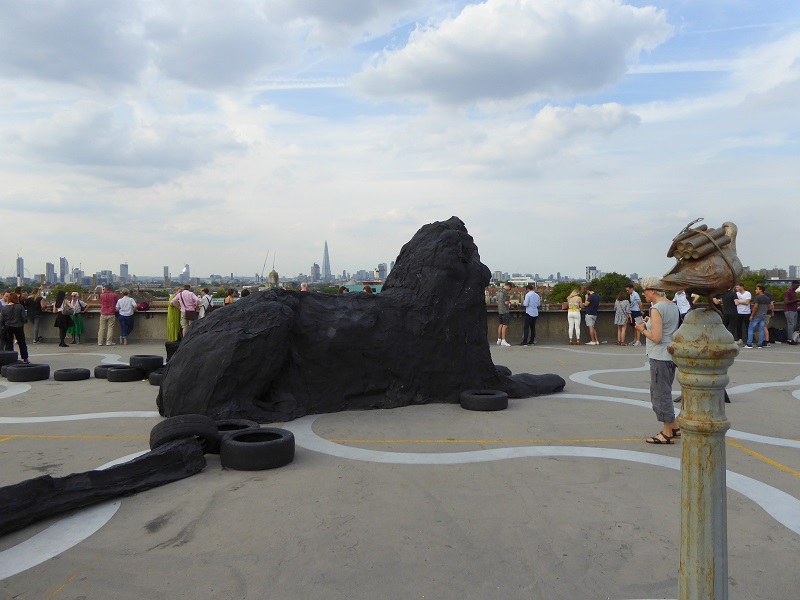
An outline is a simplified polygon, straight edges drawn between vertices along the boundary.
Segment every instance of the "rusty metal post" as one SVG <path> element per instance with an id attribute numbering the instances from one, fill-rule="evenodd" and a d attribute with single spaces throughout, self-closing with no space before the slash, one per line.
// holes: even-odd
<path id="1" fill-rule="evenodd" d="M 724 389 L 729 381 L 727 371 L 740 350 L 725 328 L 717 312 L 708 309 L 689 311 L 669 348 L 678 369 L 677 378 L 682 387 L 682 407 L 678 422 L 682 432 L 681 501 L 680 600 L 728 600 L 728 578 L 725 433 L 731 427 L 724 410 Z"/>

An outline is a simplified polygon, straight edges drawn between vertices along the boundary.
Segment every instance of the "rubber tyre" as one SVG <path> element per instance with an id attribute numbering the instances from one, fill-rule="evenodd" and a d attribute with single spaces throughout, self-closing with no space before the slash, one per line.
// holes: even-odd
<path id="1" fill-rule="evenodd" d="M 170 441 L 191 437 L 198 439 L 207 453 L 209 447 L 219 446 L 219 435 L 216 423 L 213 419 L 204 415 L 180 415 L 173 417 L 167 418 L 154 426 L 150 434 L 150 448 L 154 449 Z"/>
<path id="2" fill-rule="evenodd" d="M 110 382 L 130 382 L 141 381 L 146 378 L 144 373 L 141 369 L 125 365 L 127 366 L 118 366 L 107 370 L 106 379 Z"/>
<path id="3" fill-rule="evenodd" d="M 163 357 L 156 355 L 134 355 L 130 357 L 129 362 L 130 366 L 138 368 L 144 371 L 149 378 L 150 373 L 164 366 L 164 361 Z"/>
<path id="4" fill-rule="evenodd" d="M 160 386 L 163 381 L 164 373 L 164 368 L 160 368 L 153 371 L 149 373 L 148 377 L 149 385 Z"/>
<path id="5" fill-rule="evenodd" d="M 65 368 L 54 371 L 53 375 L 53 379 L 57 381 L 77 381 L 86 380 L 91 377 L 91 373 L 89 369 L 81 368 Z"/>
<path id="6" fill-rule="evenodd" d="M 45 380 L 49 379 L 50 375 L 50 366 L 46 364 L 15 364 L 7 366 L 6 377 L 9 382 L 27 382 Z"/>
<path id="7" fill-rule="evenodd" d="M 283 466 L 292 462 L 295 452 L 295 441 L 294 436 L 290 431 L 277 428 L 261 428 L 257 430 L 245 430 L 232 432 L 223 436 L 220 443 L 220 460 L 223 467 L 237 470 L 250 471 L 271 469 Z"/>
<path id="8" fill-rule="evenodd" d="M 261 427 L 259 423 L 255 421 L 243 419 L 228 419 L 224 420 L 216 420 L 220 442 L 225 436 L 237 431 L 260 429 Z M 210 446 L 206 451 L 210 454 L 220 454 L 220 443 Z"/>
<path id="9" fill-rule="evenodd" d="M 18 353 L 15 351 L 8 351 L 2 350 L 0 353 L 0 365 L 4 365 L 16 363 L 18 360 Z"/>
<path id="10" fill-rule="evenodd" d="M 94 368 L 94 377 L 97 379 L 106 379 L 108 370 L 113 367 L 125 367 L 130 366 L 122 363 L 121 363 L 114 364 L 105 364 L 99 365 Z"/>
<path id="11" fill-rule="evenodd" d="M 504 392 L 496 390 L 486 390 L 475 389 L 463 391 L 460 396 L 460 403 L 462 408 L 473 411 L 497 411 L 506 409 L 508 406 L 508 394 Z"/>
<path id="12" fill-rule="evenodd" d="M 0 376 L 5 377 L 6 377 L 6 373 L 8 368 L 14 365 L 19 364 L 25 364 L 21 361 L 16 361 L 18 362 L 5 364 L 0 367 Z"/>

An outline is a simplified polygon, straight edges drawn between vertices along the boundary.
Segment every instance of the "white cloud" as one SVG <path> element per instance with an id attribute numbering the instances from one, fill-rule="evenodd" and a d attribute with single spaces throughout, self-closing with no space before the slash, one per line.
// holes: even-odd
<path id="1" fill-rule="evenodd" d="M 98 3 L 90 0 L 73 0 L 66 2 L 0 0 L 0 75 L 4 76 L 66 82 L 77 85 L 100 88 L 135 83 L 147 60 L 146 48 L 141 38 L 128 25 L 137 20 L 138 3 L 121 0 L 110 0 Z"/>
<path id="2" fill-rule="evenodd" d="M 134 186 L 147 185 L 172 178 L 181 173 L 210 162 L 221 152 L 238 151 L 238 146 L 229 133 L 198 123 L 190 117 L 143 116 L 133 105 L 119 104 L 112 108 L 89 102 L 81 102 L 59 111 L 49 118 L 41 119 L 29 127 L 22 129 L 18 151 L 23 148 L 47 162 L 69 165 L 100 178 L 118 181 Z"/>
<path id="3" fill-rule="evenodd" d="M 622 79 L 629 61 L 636 58 L 641 51 L 654 49 L 671 35 L 673 29 L 667 24 L 665 13 L 651 7 L 637 8 L 612 0 L 488 0 L 484 3 L 467 6 L 457 17 L 415 30 L 404 48 L 394 51 L 386 51 L 354 78 L 355 87 L 366 95 L 376 98 L 405 98 L 453 104 L 520 98 L 534 99 L 548 97 L 560 98 L 595 92 Z"/>

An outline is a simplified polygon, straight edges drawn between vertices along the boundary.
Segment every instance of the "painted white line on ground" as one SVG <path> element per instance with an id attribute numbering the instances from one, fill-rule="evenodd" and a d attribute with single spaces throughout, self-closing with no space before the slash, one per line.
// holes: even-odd
<path id="1" fill-rule="evenodd" d="M 83 414 L 44 416 L 42 417 L 0 417 L 0 424 L 14 424 L 39 423 L 86 420 L 116 418 L 151 418 L 160 416 L 157 411 L 120 411 L 116 412 L 88 413 Z"/>
<path id="2" fill-rule="evenodd" d="M 680 459 L 672 457 L 641 452 L 606 448 L 562 446 L 513 447 L 451 453 L 407 453 L 382 451 L 346 446 L 328 441 L 314 433 L 312 425 L 320 415 L 313 415 L 282 425 L 295 435 L 296 443 L 307 449 L 329 455 L 347 459 L 388 464 L 431 465 L 445 465 L 478 463 L 517 458 L 548 457 L 565 457 L 596 458 L 628 461 L 680 470 Z M 731 471 L 726 471 L 728 487 L 752 500 L 779 522 L 794 532 L 800 535 L 800 500 L 778 489 L 756 480 Z"/>
<path id="3" fill-rule="evenodd" d="M 30 390 L 31 386 L 26 383 L 21 383 L 5 382 L 0 384 L 0 386 L 6 387 L 6 390 L 0 394 L 0 399 L 4 399 L 12 397 L 26 392 Z"/>
<path id="4" fill-rule="evenodd" d="M 727 432 L 728 437 L 751 441 L 771 445 L 795 448 L 800 448 L 800 441 L 776 437 L 766 436 L 732 429 Z M 580 399 L 584 400 L 612 402 L 645 408 L 652 410 L 651 402 L 647 401 L 641 401 L 609 396 L 600 396 L 580 394 L 571 394 L 562 392 L 554 394 L 550 397 Z M 676 408 L 676 415 L 680 415 L 680 410 Z"/>
<path id="5" fill-rule="evenodd" d="M 649 370 L 649 364 L 642 367 L 638 367 L 618 369 L 604 369 L 583 371 L 571 374 L 569 377 L 571 381 L 592 387 L 617 391 L 645 394 L 649 394 L 649 389 L 641 388 L 635 388 L 597 382 L 592 379 L 592 376 L 602 374 L 628 372 L 639 372 Z M 753 392 L 763 388 L 788 386 L 786 387 L 800 386 L 800 375 L 793 379 L 784 381 L 775 381 L 744 384 L 727 388 L 728 395 L 735 395 Z M 677 396 L 682 393 L 679 391 L 672 391 L 673 395 Z"/>
<path id="6" fill-rule="evenodd" d="M 592 387 L 616 391 L 643 394 L 650 394 L 649 388 L 635 388 L 597 382 L 590 378 L 595 375 L 610 373 L 633 372 L 640 372 L 649 371 L 649 363 L 641 367 L 637 367 L 618 369 L 604 369 L 583 371 L 571 374 L 569 378 L 571 381 Z M 680 391 L 673 391 L 673 395 L 680 395 Z"/>
<path id="7" fill-rule="evenodd" d="M 28 539 L 0 553 L 0 580 L 10 577 L 40 564 L 75 546 L 92 535 L 110 520 L 120 507 L 121 500 L 114 500 L 83 509 L 73 513 Z M 146 452 L 138 452 L 114 460 L 98 468 L 103 469 L 134 459 Z"/>

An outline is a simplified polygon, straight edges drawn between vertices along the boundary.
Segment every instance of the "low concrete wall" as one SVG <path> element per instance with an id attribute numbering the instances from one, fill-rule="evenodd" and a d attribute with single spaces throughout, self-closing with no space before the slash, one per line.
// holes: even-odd
<path id="1" fill-rule="evenodd" d="M 140 339 L 150 341 L 162 339 L 166 342 L 167 330 L 167 312 L 163 309 L 151 310 L 144 312 L 139 312 L 134 314 L 134 328 L 129 337 L 130 342 Z M 82 343 L 97 342 L 100 316 L 99 311 L 90 311 L 83 315 L 84 333 L 81 338 Z M 39 327 L 39 335 L 43 337 L 45 342 L 53 342 L 58 343 L 59 337 L 59 330 L 54 326 L 56 314 L 47 313 L 43 316 L 43 320 Z M 30 322 L 25 325 L 26 339 L 30 345 L 33 340 L 33 327 Z M 119 344 L 121 331 L 118 320 L 115 320 L 114 341 Z M 72 338 L 68 333 L 67 341 Z"/>
<path id="2" fill-rule="evenodd" d="M 567 310 L 552 310 L 540 312 L 536 325 L 537 342 L 556 343 L 567 343 L 568 331 Z M 617 338 L 617 330 L 614 321 L 614 309 L 604 309 L 600 308 L 596 325 L 600 342 L 606 341 L 613 344 Z M 506 340 L 511 344 L 518 344 L 522 341 L 524 321 L 524 311 L 512 311 Z M 488 322 L 487 333 L 487 338 L 492 345 L 497 339 L 497 331 L 499 323 L 496 311 L 489 311 L 487 317 Z M 769 326 L 785 330 L 786 324 L 783 312 L 775 310 L 775 315 L 771 320 Z M 581 344 L 590 341 L 588 331 L 582 313 L 581 318 L 580 336 Z M 626 341 L 631 342 L 633 338 L 634 329 L 628 326 Z"/>
<path id="3" fill-rule="evenodd" d="M 136 313 L 134 317 L 134 329 L 129 338 L 131 342 L 141 339 L 150 341 L 157 340 L 166 340 L 166 323 L 167 313 L 165 309 L 152 309 L 146 312 Z M 566 343 L 568 327 L 567 320 L 567 311 L 563 310 L 541 311 L 537 321 L 537 341 L 549 343 Z M 597 327 L 600 341 L 616 342 L 616 327 L 614 323 L 614 311 L 610 309 L 601 309 L 598 316 Z M 510 344 L 520 343 L 523 335 L 524 311 L 512 311 L 507 339 Z M 99 323 L 99 312 L 92 311 L 84 315 L 84 332 L 81 341 L 96 343 Z M 46 314 L 40 328 L 40 334 L 48 342 L 58 342 L 58 330 L 54 327 L 55 315 Z M 497 338 L 498 318 L 496 311 L 490 310 L 487 314 L 487 338 L 490 343 L 495 343 Z M 786 327 L 783 311 L 777 311 L 772 319 L 769 326 L 781 329 Z M 581 313 L 581 343 L 589 342 L 588 331 Z M 32 324 L 28 323 L 25 327 L 26 339 L 30 342 L 33 338 Z M 119 343 L 120 329 L 117 321 L 114 333 L 115 342 Z M 627 341 L 633 341 L 633 327 L 628 327 Z"/>

